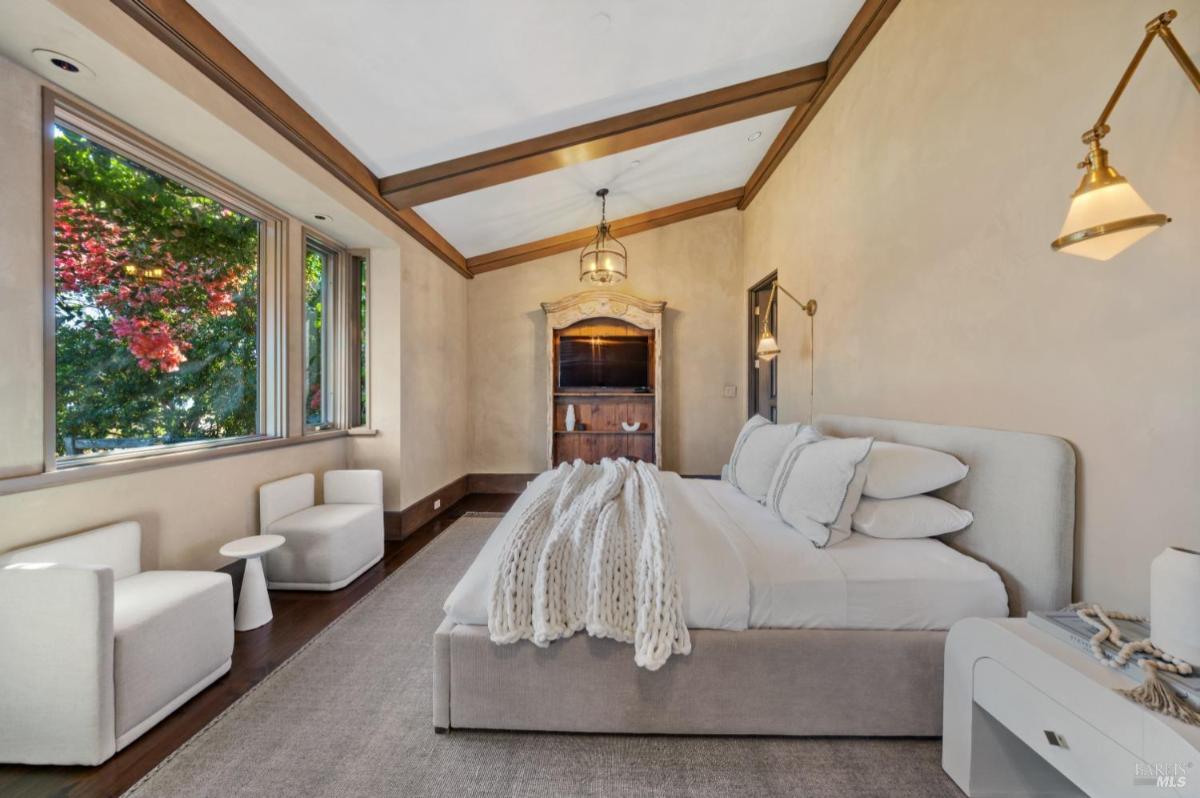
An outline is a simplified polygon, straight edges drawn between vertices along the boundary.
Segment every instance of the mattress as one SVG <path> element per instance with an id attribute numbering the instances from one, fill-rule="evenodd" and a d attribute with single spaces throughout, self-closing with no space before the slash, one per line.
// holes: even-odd
<path id="1" fill-rule="evenodd" d="M 909 630 L 943 630 L 964 617 L 1005 617 L 1008 613 L 1007 597 L 999 575 L 986 565 L 934 539 L 882 540 L 855 533 L 846 541 L 820 550 L 767 509 L 722 480 L 684 480 L 676 474 L 663 472 L 663 492 L 671 519 L 671 531 L 687 626 L 694 629 L 799 628 Z M 549 473 L 539 476 L 499 524 L 443 606 L 449 619 L 459 624 L 486 625 L 488 600 L 495 561 L 516 517 L 549 479 Z"/>

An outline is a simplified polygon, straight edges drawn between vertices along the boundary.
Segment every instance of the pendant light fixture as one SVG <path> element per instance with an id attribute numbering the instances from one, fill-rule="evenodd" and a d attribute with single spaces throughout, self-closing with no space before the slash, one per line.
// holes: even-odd
<path id="1" fill-rule="evenodd" d="M 1168 216 L 1154 211 L 1119 173 L 1108 164 L 1108 151 L 1100 146 L 1100 141 L 1110 130 L 1107 120 L 1155 37 L 1161 38 L 1195 86 L 1200 92 L 1200 73 L 1168 27 L 1177 14 L 1173 9 L 1156 17 L 1146 25 L 1144 38 L 1097 121 L 1081 138 L 1089 148 L 1088 154 L 1078 167 L 1087 171 L 1073 195 L 1069 211 L 1058 238 L 1051 245 L 1053 249 L 1103 261 L 1111 258 L 1158 228 L 1171 221 Z"/>
<path id="2" fill-rule="evenodd" d="M 601 219 L 596 235 L 585 247 L 580 255 L 580 280 L 599 285 L 611 285 L 621 281 L 627 277 L 627 251 L 623 244 L 611 235 L 606 218 L 606 198 L 609 192 L 608 188 L 602 188 L 595 193 L 601 200 Z"/>

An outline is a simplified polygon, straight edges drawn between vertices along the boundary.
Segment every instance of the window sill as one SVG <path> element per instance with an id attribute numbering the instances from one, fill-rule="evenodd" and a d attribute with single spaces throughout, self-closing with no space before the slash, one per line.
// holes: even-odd
<path id="1" fill-rule="evenodd" d="M 103 457 L 93 460 L 79 460 L 62 464 L 57 470 L 0 479 L 0 496 L 43 489 L 51 487 L 201 462 L 209 460 L 346 437 L 346 430 L 333 429 L 285 438 L 260 437 L 227 442 L 219 442 L 182 449 Z"/>

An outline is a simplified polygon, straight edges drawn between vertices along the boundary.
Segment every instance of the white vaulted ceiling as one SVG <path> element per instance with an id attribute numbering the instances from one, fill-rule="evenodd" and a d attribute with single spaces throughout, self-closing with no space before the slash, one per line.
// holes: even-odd
<path id="1" fill-rule="evenodd" d="M 401 172 L 828 59 L 862 0 L 393 0 L 189 0 L 190 4 L 379 176 Z M 416 209 L 467 257 L 596 223 L 595 188 L 611 185 L 610 218 L 642 212 L 743 185 L 789 113 L 782 111 L 424 205 Z M 755 130 L 763 133 L 754 143 L 746 139 Z"/>

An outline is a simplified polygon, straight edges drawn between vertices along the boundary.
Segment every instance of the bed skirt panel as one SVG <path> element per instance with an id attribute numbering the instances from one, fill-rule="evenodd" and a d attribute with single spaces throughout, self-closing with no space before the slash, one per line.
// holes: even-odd
<path id="1" fill-rule="evenodd" d="M 490 641 L 486 627 L 459 625 L 446 621 L 435 634 L 435 727 L 607 733 L 823 736 L 937 736 L 941 734 L 944 631 L 886 631 L 765 629 L 741 631 L 692 630 L 693 652 L 686 657 L 673 657 L 656 673 L 635 667 L 631 646 L 580 634 L 542 650 L 527 642 L 499 647 Z"/>

